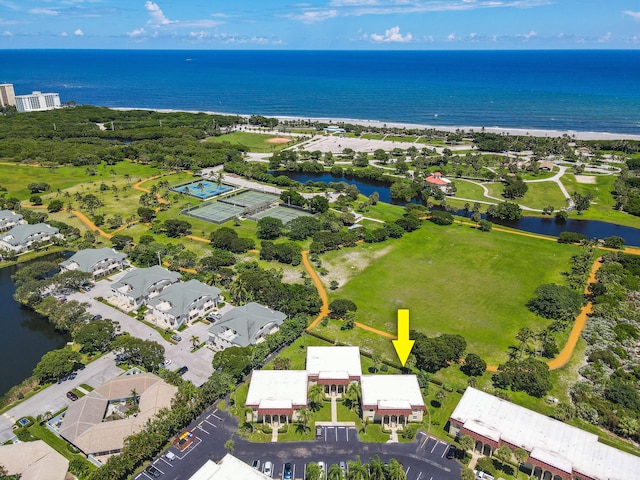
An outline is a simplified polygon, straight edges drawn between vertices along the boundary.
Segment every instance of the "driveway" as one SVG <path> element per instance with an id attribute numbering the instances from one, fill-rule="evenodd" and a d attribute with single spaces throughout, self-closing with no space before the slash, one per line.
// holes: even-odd
<path id="1" fill-rule="evenodd" d="M 77 377 L 73 380 L 64 381 L 59 384 L 54 384 L 50 386 L 4 413 L 0 418 L 0 443 L 8 440 L 12 435 L 11 428 L 14 422 L 25 416 L 37 416 L 49 412 L 56 412 L 68 406 L 72 402 L 65 396 L 67 392 L 83 383 L 95 388 L 107 381 L 123 373 L 123 371 L 115 365 L 115 357 L 113 353 L 109 353 L 90 363 L 82 370 L 77 371 Z"/>

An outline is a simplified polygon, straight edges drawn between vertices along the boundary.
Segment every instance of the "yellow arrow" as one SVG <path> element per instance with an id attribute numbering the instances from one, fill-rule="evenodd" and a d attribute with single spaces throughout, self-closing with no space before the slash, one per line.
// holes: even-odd
<path id="1" fill-rule="evenodd" d="M 404 367 L 411 351 L 415 341 L 409 339 L 409 309 L 398 309 L 397 314 L 398 325 L 397 332 L 397 340 L 392 340 L 394 346 L 402 366 Z"/>

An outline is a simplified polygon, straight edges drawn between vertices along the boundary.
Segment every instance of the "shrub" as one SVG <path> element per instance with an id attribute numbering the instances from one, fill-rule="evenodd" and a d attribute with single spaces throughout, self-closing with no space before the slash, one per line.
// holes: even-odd
<path id="1" fill-rule="evenodd" d="M 476 465 L 476 469 L 484 472 L 494 476 L 496 475 L 496 471 L 495 467 L 491 458 L 485 456 L 478 459 Z"/>
<path id="2" fill-rule="evenodd" d="M 431 212 L 430 221 L 438 225 L 450 225 L 454 223 L 454 218 L 452 214 L 448 212 L 439 210 L 435 210 Z"/>
<path id="3" fill-rule="evenodd" d="M 573 232 L 561 232 L 561 233 L 558 239 L 558 243 L 567 243 L 565 244 L 574 243 L 579 243 L 588 240 L 586 236 L 582 234 Z"/>

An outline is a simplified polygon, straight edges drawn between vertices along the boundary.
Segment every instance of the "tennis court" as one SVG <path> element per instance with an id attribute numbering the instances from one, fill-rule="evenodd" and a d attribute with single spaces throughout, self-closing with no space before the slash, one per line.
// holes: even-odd
<path id="1" fill-rule="evenodd" d="M 241 215 L 244 209 L 238 206 L 217 202 L 212 203 L 195 208 L 188 212 L 187 215 L 207 221 L 219 224 L 225 223 L 235 217 Z"/>
<path id="2" fill-rule="evenodd" d="M 224 184 L 217 185 L 219 184 L 206 180 L 200 180 L 172 187 L 171 190 L 177 192 L 187 194 L 196 198 L 205 200 L 213 197 L 233 190 L 234 187 Z"/>
<path id="3" fill-rule="evenodd" d="M 291 220 L 303 216 L 309 216 L 310 214 L 306 212 L 296 209 L 279 206 L 277 206 L 257 213 L 248 217 L 249 218 L 256 221 L 266 217 L 271 217 L 279 219 L 284 223 L 286 223 Z"/>
<path id="4" fill-rule="evenodd" d="M 243 207 L 251 207 L 263 204 L 269 202 L 274 202 L 280 200 L 277 196 L 270 194 L 254 191 L 247 191 L 234 195 L 228 196 L 219 201 Z"/>

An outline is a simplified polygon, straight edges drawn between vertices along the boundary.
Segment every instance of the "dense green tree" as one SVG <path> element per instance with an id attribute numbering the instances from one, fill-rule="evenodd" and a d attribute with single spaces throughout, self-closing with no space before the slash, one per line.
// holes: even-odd
<path id="1" fill-rule="evenodd" d="M 574 192 L 571 195 L 576 210 L 579 216 L 580 215 L 589 208 L 593 199 L 593 194 L 589 193 L 583 195 L 578 192 Z"/>
<path id="2" fill-rule="evenodd" d="M 79 353 L 74 351 L 69 348 L 54 350 L 46 353 L 34 369 L 33 374 L 41 383 L 45 383 L 59 379 L 73 372 L 80 363 L 81 357 Z"/>
<path id="3" fill-rule="evenodd" d="M 73 336 L 74 341 L 82 345 L 81 349 L 81 353 L 105 352 L 111 349 L 111 345 L 120 329 L 120 327 L 118 323 L 108 319 L 94 320 L 88 323 L 82 325 L 75 329 Z"/>
<path id="4" fill-rule="evenodd" d="M 493 375 L 492 379 L 495 387 L 504 389 L 510 388 L 514 391 L 523 391 L 534 397 L 543 397 L 552 387 L 550 379 L 549 368 L 547 364 L 531 357 L 521 361 L 511 360 L 499 366 L 497 374 Z"/>
<path id="5" fill-rule="evenodd" d="M 286 222 L 285 227 L 288 231 L 287 236 L 292 240 L 304 240 L 310 237 L 316 232 L 321 230 L 322 226 L 319 220 L 310 216 L 301 216 Z"/>
<path id="6" fill-rule="evenodd" d="M 117 250 L 121 250 L 133 243 L 133 237 L 126 235 L 117 234 L 112 236 L 110 240 L 111 240 L 113 247 Z"/>
<path id="7" fill-rule="evenodd" d="M 566 321 L 572 320 L 579 313 L 584 301 L 583 296 L 579 293 L 565 286 L 553 284 L 545 284 L 538 287 L 535 292 L 536 296 L 528 301 L 526 305 L 529 310 L 545 318 Z"/>
<path id="8" fill-rule="evenodd" d="M 497 205 L 490 205 L 487 209 L 487 215 L 504 220 L 508 220 L 512 221 L 520 219 L 522 216 L 522 211 L 520 207 L 517 203 L 507 201 L 501 203 Z"/>
<path id="9" fill-rule="evenodd" d="M 329 304 L 329 308 L 331 315 L 335 318 L 343 318 L 347 312 L 353 312 L 357 311 L 357 306 L 353 301 L 346 299 L 341 298 L 334 300 Z"/>
<path id="10" fill-rule="evenodd" d="M 55 200 L 50 201 L 46 209 L 50 212 L 57 212 L 63 209 L 64 205 L 62 201 L 57 199 L 53 199 Z"/>
<path id="11" fill-rule="evenodd" d="M 224 371 L 230 375 L 237 381 L 241 379 L 249 370 L 251 366 L 251 358 L 252 346 L 244 348 L 233 346 L 215 353 L 212 364 L 214 369 Z"/>
<path id="12" fill-rule="evenodd" d="M 504 197 L 510 199 L 515 199 L 522 198 L 526 193 L 528 189 L 528 185 L 518 176 L 513 177 L 509 176 L 505 178 L 505 183 L 506 183 L 503 194 Z"/>
<path id="13" fill-rule="evenodd" d="M 271 240 L 277 238 L 282 234 L 284 227 L 283 222 L 279 219 L 272 217 L 264 217 L 259 219 L 257 223 L 257 237 L 261 239 Z"/>
<path id="14" fill-rule="evenodd" d="M 154 341 L 144 340 L 126 335 L 122 335 L 115 339 L 113 343 L 113 349 L 121 354 L 125 361 L 131 364 L 141 366 L 148 371 L 157 371 L 162 361 L 163 363 L 165 352 L 164 347 Z"/>
<path id="15" fill-rule="evenodd" d="M 478 354 L 470 353 L 465 357 L 464 364 L 461 369 L 464 373 L 470 376 L 482 376 L 486 370 L 486 363 Z"/>
<path id="16" fill-rule="evenodd" d="M 163 228 L 165 232 L 168 237 L 178 237 L 187 235 L 191 234 L 192 226 L 188 221 L 172 219 L 164 220 Z"/>
<path id="17" fill-rule="evenodd" d="M 142 206 L 137 209 L 137 213 L 140 218 L 141 221 L 145 223 L 149 223 L 150 222 L 154 219 L 156 215 L 156 211 L 152 208 Z"/>

